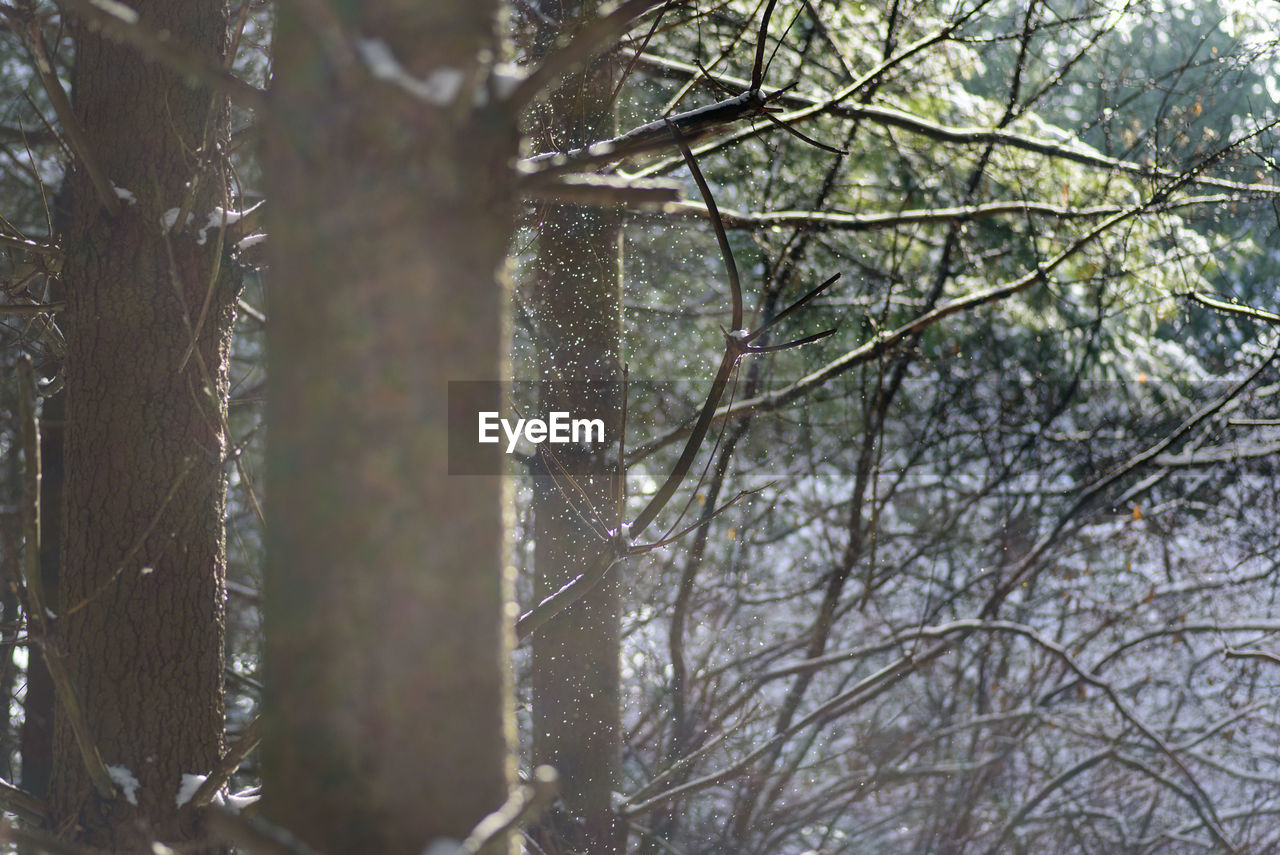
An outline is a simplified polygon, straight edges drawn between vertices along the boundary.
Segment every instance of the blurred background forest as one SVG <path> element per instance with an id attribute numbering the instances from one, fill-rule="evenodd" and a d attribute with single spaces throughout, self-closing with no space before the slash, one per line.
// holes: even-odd
<path id="1" fill-rule="evenodd" d="M 609 448 L 582 452 L 614 462 L 625 425 L 625 477 L 573 480 L 527 448 L 511 472 L 509 549 L 522 624 L 513 659 L 521 770 L 549 762 L 565 777 L 562 799 L 527 840 L 528 851 L 671 853 L 1255 853 L 1280 852 L 1280 580 L 1276 567 L 1280 437 L 1278 318 L 1280 6 L 1236 0 L 873 0 L 869 2 L 699 0 L 649 6 L 610 53 L 522 115 L 524 175 L 537 176 L 542 152 L 580 168 L 587 144 L 762 87 L 772 112 L 747 114 L 687 140 L 715 201 L 741 281 L 742 323 L 730 323 L 734 296 L 705 196 L 670 137 L 627 157 L 596 152 L 588 170 L 683 200 L 593 196 L 588 214 L 543 188 L 521 207 L 510 247 L 513 407 L 525 415 L 556 400 L 550 373 L 577 361 L 607 372 L 612 398 L 574 403 L 611 411 Z M 34 670 L 21 582 L 24 489 L 18 357 L 33 359 L 48 436 L 57 431 L 69 331 L 60 322 L 64 170 L 73 150 L 26 36 L 37 20 L 54 74 L 69 79 L 77 48 L 53 4 L 5 5 L 0 32 L 0 357 L 6 368 L 0 417 L 3 604 L 0 692 L 10 698 L 8 727 L 0 727 L 0 777 L 39 797 L 50 786 L 53 690 Z M 226 477 L 225 723 L 232 742 L 257 720 L 261 699 L 266 353 L 274 273 L 257 223 L 234 233 L 228 220 L 223 259 L 243 276 L 229 352 Z M 515 0 L 506 18 L 515 64 L 527 67 L 596 10 L 591 3 Z M 247 0 L 231 8 L 231 71 L 254 87 L 269 86 L 273 6 Z M 759 329 L 834 273 L 841 277 L 754 342 L 766 346 L 836 329 L 812 344 L 738 358 L 717 401 L 705 402 L 732 328 Z M 230 112 L 231 212 L 266 199 L 252 113 Z M 718 407 L 676 492 L 633 545 L 621 523 L 647 511 L 703 408 Z M 546 598 L 598 565 L 602 581 L 566 611 L 528 623 Z M 232 792 L 261 784 L 257 753 L 248 753 L 230 780 Z M 45 490 L 58 494 L 57 448 L 45 449 Z M 628 369 L 625 423 L 620 423 L 619 367 Z"/>

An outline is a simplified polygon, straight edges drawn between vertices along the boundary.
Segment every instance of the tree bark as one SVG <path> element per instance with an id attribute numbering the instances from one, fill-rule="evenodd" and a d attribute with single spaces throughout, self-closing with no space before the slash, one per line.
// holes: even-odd
<path id="1" fill-rule="evenodd" d="M 227 359 L 237 282 L 221 253 L 219 230 L 161 226 L 165 210 L 183 208 L 202 227 L 216 206 L 228 207 L 225 150 L 229 115 L 223 98 L 83 26 L 73 25 L 77 47 L 72 102 L 91 157 L 111 183 L 133 195 L 111 215 L 79 160 L 70 174 L 72 202 L 63 275 L 67 306 L 65 479 L 59 609 L 51 630 L 86 715 L 90 735 L 103 762 L 139 782 L 108 799 L 96 793 L 64 705 L 56 709 L 50 805 L 51 825 L 68 839 L 118 852 L 151 852 L 151 840 L 192 841 L 199 832 L 180 816 L 175 799 L 183 773 L 209 773 L 220 755 L 223 730 L 224 539 Z M 134 4 L 144 27 L 167 32 L 173 41 L 218 63 L 228 49 L 227 10 L 220 0 L 152 0 Z"/>
<path id="2" fill-rule="evenodd" d="M 621 259 L 619 221 L 615 210 L 550 204 L 540 221 L 532 306 L 537 328 L 541 417 L 557 411 L 605 422 L 605 443 L 588 451 L 568 445 L 550 448 L 579 484 L 590 505 L 577 499 L 576 490 L 544 473 L 535 477 L 535 565 L 537 598 L 549 596 L 594 564 L 611 558 L 597 531 L 618 526 L 613 468 L 621 419 Z M 611 793 L 620 789 L 620 590 L 615 574 L 534 634 L 531 643 L 533 760 L 554 766 L 562 776 L 563 800 L 569 816 L 544 824 L 544 845 L 560 851 L 617 852 L 625 846 L 625 832 L 612 812 Z M 537 144 L 540 151 L 570 150 L 617 133 L 612 97 L 616 74 L 611 56 L 567 77 L 534 114 Z M 573 22 L 594 11 L 595 2 L 571 2 L 552 10 L 554 19 Z M 559 34 L 559 27 L 547 27 L 542 41 Z"/>
<path id="3" fill-rule="evenodd" d="M 264 604 L 267 688 L 263 759 L 266 815 L 330 855 L 374 852 L 416 855 L 435 838 L 461 838 L 504 801 L 513 775 L 509 587 L 502 477 L 448 475 L 448 381 L 501 379 L 506 372 L 506 295 L 500 276 L 516 217 L 511 163 L 518 141 L 514 120 L 482 93 L 460 105 L 442 95 L 438 105 L 371 76 L 296 5 L 281 5 L 274 45 L 274 117 L 265 164 L 272 212 L 268 422 L 267 563 Z M 420 81 L 436 70 L 480 71 L 478 58 L 499 56 L 495 2 L 440 0 L 429 3 L 373 2 L 335 6 L 333 24 Z"/>

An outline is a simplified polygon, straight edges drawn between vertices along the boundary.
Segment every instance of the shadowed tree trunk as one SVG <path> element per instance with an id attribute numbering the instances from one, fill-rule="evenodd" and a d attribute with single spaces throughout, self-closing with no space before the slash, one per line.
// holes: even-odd
<path id="1" fill-rule="evenodd" d="M 56 592 L 61 558 L 61 530 L 65 401 L 65 391 L 44 399 L 40 419 L 41 464 L 40 517 L 42 522 L 40 568 L 45 592 Z M 45 664 L 44 653 L 39 643 L 29 646 L 21 734 L 21 786 L 27 792 L 41 798 L 47 798 L 52 767 L 53 721 L 55 704 L 53 684 Z M 56 613 L 60 607 L 55 597 L 51 596 L 49 606 Z"/>
<path id="2" fill-rule="evenodd" d="M 510 624 L 502 478 L 448 475 L 447 381 L 497 380 L 505 375 L 505 292 L 500 280 L 516 210 L 510 162 L 518 150 L 515 124 L 499 106 L 456 105 L 444 86 L 419 97 L 375 77 L 308 13 L 326 4 L 281 4 L 274 46 L 274 115 L 266 161 L 272 213 L 268 424 L 268 555 L 264 605 L 267 687 L 263 769 L 266 815 L 329 854 L 417 855 L 434 838 L 460 838 L 506 798 L 511 776 Z M 383 73 L 395 68 L 419 80 L 477 70 L 477 57 L 499 55 L 494 1 L 335 4 L 332 20 Z"/>
<path id="3" fill-rule="evenodd" d="M 223 156 L 228 126 L 226 100 L 82 26 L 73 25 L 77 47 L 72 99 L 88 152 L 106 180 L 131 196 L 103 200 L 80 160 L 70 174 L 72 207 L 65 241 L 66 417 L 60 610 L 51 630 L 83 707 L 95 747 L 118 781 L 134 779 L 139 785 L 107 798 L 95 790 L 63 705 L 56 709 L 50 805 L 51 826 L 68 838 L 117 852 L 151 852 L 150 840 L 191 841 L 197 831 L 180 820 L 175 799 L 182 773 L 209 773 L 220 754 L 223 730 L 224 537 L 227 361 L 236 285 L 226 263 L 219 264 L 222 245 L 217 228 L 198 232 L 217 205 L 227 207 L 228 176 Z M 143 25 L 218 63 L 228 47 L 227 10 L 220 0 L 153 0 L 134 4 Z M 195 226 L 162 227 L 163 214 L 172 208 L 191 213 Z"/>
<path id="4" fill-rule="evenodd" d="M 611 463 L 616 456 L 621 404 L 621 264 L 619 224 L 616 210 L 549 204 L 541 216 L 534 276 L 533 311 L 537 326 L 541 417 L 556 411 L 604 421 L 606 442 L 589 450 L 571 446 L 551 446 L 552 452 L 575 478 L 590 502 L 572 507 L 565 497 L 577 493 L 544 473 L 535 479 L 535 565 L 539 599 L 554 593 L 593 564 L 609 559 L 599 535 L 592 532 L 617 526 L 616 495 Z M 612 575 L 554 620 L 540 628 L 531 640 L 533 751 L 535 762 L 550 764 L 560 772 L 567 817 L 553 818 L 543 828 L 544 845 L 559 850 L 619 851 L 625 844 L 625 830 L 614 820 L 610 793 L 620 789 L 620 596 L 616 576 Z M 537 151 L 566 151 L 615 134 L 616 124 L 612 95 L 616 74 L 612 57 L 606 57 L 580 72 L 568 76 L 534 114 Z M 573 22 L 593 13 L 596 3 L 572 1 L 545 10 L 557 21 Z M 540 38 L 544 45 L 559 34 L 560 27 L 546 26 Z"/>

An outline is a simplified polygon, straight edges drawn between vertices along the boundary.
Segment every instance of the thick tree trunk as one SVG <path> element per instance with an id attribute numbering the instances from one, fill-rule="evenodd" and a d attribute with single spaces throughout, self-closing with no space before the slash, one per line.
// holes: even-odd
<path id="1" fill-rule="evenodd" d="M 544 473 L 535 479 L 535 565 L 538 597 L 550 596 L 593 564 L 608 559 L 606 546 L 594 531 L 617 526 L 616 487 L 611 474 L 619 430 L 622 348 L 619 225 L 616 211 L 553 204 L 543 212 L 534 271 L 533 313 L 537 322 L 541 416 L 557 411 L 570 413 L 573 418 L 599 418 L 605 422 L 606 443 L 589 451 L 569 446 L 552 446 L 552 451 L 580 485 L 592 507 L 572 507 L 566 498 L 577 492 Z M 614 819 L 610 793 L 620 789 L 620 594 L 616 576 L 612 576 L 532 636 L 532 680 L 533 754 L 535 762 L 553 765 L 561 773 L 564 802 L 573 822 L 547 822 L 544 845 L 563 850 L 620 851 L 626 836 Z M 616 123 L 611 97 L 615 79 L 612 58 L 607 58 L 566 79 L 535 114 L 540 150 L 568 150 L 614 134 Z M 554 10 L 557 20 L 575 21 L 594 9 L 594 3 L 571 3 Z"/>
<path id="2" fill-rule="evenodd" d="M 202 227 L 216 205 L 227 206 L 228 179 L 221 153 L 226 142 L 227 113 L 224 99 L 84 27 L 77 28 L 73 101 L 90 153 L 110 182 L 133 196 L 108 214 L 80 162 L 70 176 L 72 207 L 63 273 L 67 301 L 66 430 L 60 609 L 52 630 L 88 719 L 89 731 L 103 762 L 139 782 L 108 799 L 96 794 L 63 706 L 56 710 L 50 808 L 53 827 L 69 838 L 117 852 L 151 852 L 150 840 L 189 841 L 196 831 L 181 824 L 175 798 L 183 773 L 209 773 L 220 754 L 223 729 L 224 538 L 227 358 L 236 289 L 220 256 L 219 231 L 161 227 L 165 210 L 184 208 Z M 227 48 L 227 12 L 220 0 L 152 0 L 134 5 L 144 25 L 218 62 Z"/>
<path id="3" fill-rule="evenodd" d="M 441 92 L 438 106 L 370 76 L 299 12 L 300 5 L 281 5 L 274 45 L 276 118 L 266 162 L 272 213 L 268 424 L 268 560 L 264 600 L 267 684 L 263 771 L 266 815 L 330 854 L 417 855 L 433 838 L 460 838 L 505 800 L 511 777 L 510 615 L 504 525 L 504 489 L 501 477 L 448 475 L 448 380 L 498 380 L 505 375 L 507 297 L 499 277 L 515 222 L 511 161 L 518 149 L 515 123 L 498 107 L 457 106 Z M 445 69 L 474 70 L 477 58 L 498 55 L 494 2 L 439 0 L 435 2 L 346 4 L 333 8 L 338 23 L 385 72 L 394 63 L 419 80 Z"/>

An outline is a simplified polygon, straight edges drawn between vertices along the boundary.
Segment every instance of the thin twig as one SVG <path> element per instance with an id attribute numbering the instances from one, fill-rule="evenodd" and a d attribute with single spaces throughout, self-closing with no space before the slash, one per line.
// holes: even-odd
<path id="1" fill-rule="evenodd" d="M 854 214 L 837 212 L 801 210 L 782 210 L 758 212 L 745 212 L 721 208 L 720 213 L 726 228 L 733 230 L 750 230 L 781 227 L 791 227 L 806 231 L 870 231 L 919 224 L 948 224 L 958 221 L 971 221 L 1007 215 L 1042 216 L 1063 220 L 1094 219 L 1122 212 L 1126 208 L 1118 205 L 1075 207 L 1032 201 L 1012 200 L 969 205 Z M 1153 206 L 1151 210 L 1161 212 L 1208 205 L 1227 205 L 1241 202 L 1250 196 L 1244 192 L 1185 197 Z M 705 205 L 690 200 L 666 206 L 663 213 L 700 217 L 710 216 Z"/>
<path id="2" fill-rule="evenodd" d="M 625 0 L 611 9 L 588 22 L 562 47 L 546 56 L 538 66 L 516 86 L 507 101 L 513 110 L 521 110 L 537 99 L 567 73 L 603 52 L 630 27 L 635 19 L 659 6 L 679 4 L 685 0 Z"/>
<path id="3" fill-rule="evenodd" d="M 116 196 L 114 188 L 96 157 L 96 149 L 91 145 L 86 132 L 79 120 L 64 89 L 55 72 L 45 46 L 39 20 L 34 16 L 25 22 L 26 41 L 33 58 L 37 73 L 75 153 L 86 171 L 102 206 L 114 217 L 121 211 L 121 200 Z"/>
<path id="4" fill-rule="evenodd" d="M 559 788 L 559 775 L 551 766 L 541 765 L 534 769 L 529 783 L 515 789 L 501 808 L 482 819 L 463 842 L 457 855 L 499 855 L 503 852 L 508 835 L 513 831 L 535 819 L 548 809 L 557 796 Z"/>
<path id="5" fill-rule="evenodd" d="M 767 36 L 770 20 L 776 4 L 777 0 L 769 0 L 763 14 L 757 39 L 755 60 L 753 64 L 750 85 L 750 90 L 758 90 L 763 85 L 764 63 Z"/>
<path id="6" fill-rule="evenodd" d="M 1280 324 L 1280 315 L 1238 303 L 1225 301 L 1211 295 L 1196 293 L 1188 294 L 1189 299 L 1204 306 L 1222 312 L 1241 316 L 1271 324 Z"/>
<path id="7" fill-rule="evenodd" d="M 1065 143 L 998 128 L 975 128 L 943 125 L 895 108 L 848 101 L 850 95 L 860 87 L 859 80 L 830 98 L 794 93 L 776 94 L 777 101 L 798 109 L 792 113 L 776 117 L 781 122 L 793 122 L 820 114 L 832 115 L 896 128 L 940 142 L 962 145 L 994 144 L 1108 170 L 1148 178 L 1174 179 L 1180 176 L 1178 172 L 1147 164 L 1113 158 L 1079 142 Z M 1240 182 L 1204 175 L 1195 175 L 1189 184 L 1269 197 L 1280 196 L 1280 186 Z M 702 73 L 696 66 L 652 55 L 640 57 L 642 63 L 664 71 L 693 75 Z M 918 50 L 923 44 L 918 42 L 861 78 L 862 83 Z M 726 75 L 715 75 L 714 80 L 727 86 L 748 87 L 750 81 Z M 748 130 L 719 141 L 717 145 L 730 144 L 760 131 Z M 641 171 L 640 175 L 659 174 L 675 164 L 655 164 Z"/>
<path id="8" fill-rule="evenodd" d="M 518 619 L 516 625 L 517 641 L 524 641 L 542 626 L 579 600 L 603 580 L 611 569 L 621 561 L 622 556 L 605 553 L 596 558 L 594 565 L 545 598 Z"/>
<path id="9" fill-rule="evenodd" d="M 1253 659 L 1268 662 L 1272 664 L 1280 665 L 1280 655 L 1264 651 L 1248 650 L 1242 650 L 1231 648 L 1224 651 L 1223 654 L 1226 658 Z"/>
<path id="10" fill-rule="evenodd" d="M 668 151 L 674 146 L 669 127 L 673 123 L 687 141 L 696 141 L 718 132 L 743 119 L 753 117 L 767 109 L 770 96 L 759 90 L 753 90 L 684 112 L 640 125 L 618 136 L 564 152 L 548 152 L 534 155 L 519 162 L 520 171 L 532 176 L 543 176 L 594 169 L 623 159 L 653 152 Z"/>
<path id="11" fill-rule="evenodd" d="M 0 246 L 34 253 L 54 258 L 60 258 L 62 254 L 58 247 L 22 238 L 0 234 Z"/>
<path id="12" fill-rule="evenodd" d="M 189 804 L 192 808 L 204 807 L 210 804 L 248 755 L 260 743 L 262 726 L 260 717 L 255 717 L 246 727 L 237 739 L 226 751 L 213 770 L 199 786 L 191 797 Z"/>
<path id="13" fill-rule="evenodd" d="M 66 305 L 64 300 L 51 303 L 19 304 L 8 303 L 0 304 L 0 314 L 22 315 L 45 314 L 57 313 L 65 309 Z"/>
<path id="14" fill-rule="evenodd" d="M 666 123 L 670 134 L 684 157 L 687 166 L 698 187 L 708 211 L 727 273 L 731 299 L 731 330 L 741 329 L 743 322 L 743 301 L 739 275 L 736 264 L 718 208 L 708 185 L 678 125 L 668 119 Z"/>

